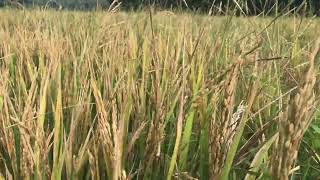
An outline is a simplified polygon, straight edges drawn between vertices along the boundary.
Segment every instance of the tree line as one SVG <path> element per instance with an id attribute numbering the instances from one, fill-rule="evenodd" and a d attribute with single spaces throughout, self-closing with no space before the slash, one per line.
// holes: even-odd
<path id="1" fill-rule="evenodd" d="M 316 15 L 320 16 L 320 0 L 0 0 L 0 6 L 14 6 L 21 5 L 25 7 L 36 6 L 48 6 L 52 8 L 61 7 L 68 9 L 88 10 L 97 9 L 107 9 L 111 6 L 121 4 L 121 9 L 142 9 L 151 5 L 154 7 L 161 9 L 179 9 L 192 11 L 196 11 L 204 13 L 219 14 L 224 14 L 236 11 L 237 14 L 257 15 L 262 13 L 267 14 L 271 14 L 277 12 L 296 12 L 311 15 Z"/>

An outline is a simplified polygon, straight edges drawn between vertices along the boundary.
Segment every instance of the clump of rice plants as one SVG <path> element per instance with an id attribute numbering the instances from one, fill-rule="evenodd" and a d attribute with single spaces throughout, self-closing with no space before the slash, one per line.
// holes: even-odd
<path id="1" fill-rule="evenodd" d="M 163 13 L 129 12 L 106 13 L 100 12 L 61 12 L 33 10 L 15 11 L 6 9 L 0 12 L 0 179 L 182 179 L 261 179 L 265 178 L 286 179 L 290 178 L 313 179 L 320 174 L 319 147 L 314 144 L 313 138 L 319 138 L 320 133 L 316 133 L 318 121 L 319 81 L 319 32 L 320 24 L 318 19 L 302 19 L 298 22 L 295 17 L 256 17 L 246 18 L 229 16 L 221 17 L 192 16 L 184 13 L 168 14 Z"/>

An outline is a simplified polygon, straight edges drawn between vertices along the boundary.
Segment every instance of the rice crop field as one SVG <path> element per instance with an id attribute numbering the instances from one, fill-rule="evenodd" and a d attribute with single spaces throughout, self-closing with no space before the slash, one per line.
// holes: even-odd
<path id="1" fill-rule="evenodd" d="M 206 16 L 187 13 L 173 13 L 168 11 L 122 12 L 111 13 L 101 12 L 54 11 L 28 10 L 23 11 L 2 9 L 0 13 L 0 179 L 108 179 L 113 180 L 140 179 L 153 180 L 172 179 L 199 180 L 274 179 L 284 180 L 291 179 L 316 179 L 320 177 L 320 115 L 319 111 L 320 89 L 319 70 L 320 18 L 287 16 L 265 17 Z"/>

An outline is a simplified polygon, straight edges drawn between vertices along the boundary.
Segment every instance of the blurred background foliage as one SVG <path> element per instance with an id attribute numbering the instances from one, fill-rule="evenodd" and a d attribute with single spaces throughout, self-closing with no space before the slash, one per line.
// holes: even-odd
<path id="1" fill-rule="evenodd" d="M 58 7 L 62 7 L 66 9 L 86 10 L 101 9 L 107 9 L 114 1 L 117 3 L 121 3 L 121 8 L 125 10 L 133 10 L 142 9 L 146 7 L 150 4 L 160 9 L 179 9 L 207 13 L 211 11 L 214 13 L 218 13 L 222 14 L 227 12 L 231 9 L 237 9 L 240 13 L 244 13 L 248 15 L 257 15 L 262 13 L 275 14 L 275 12 L 287 12 L 291 10 L 296 12 L 305 13 L 308 15 L 320 15 L 320 0 L 0 0 L 0 6 L 13 5 L 21 4 L 25 7 L 40 6 L 45 6 L 46 4 L 50 7 L 54 8 Z"/>

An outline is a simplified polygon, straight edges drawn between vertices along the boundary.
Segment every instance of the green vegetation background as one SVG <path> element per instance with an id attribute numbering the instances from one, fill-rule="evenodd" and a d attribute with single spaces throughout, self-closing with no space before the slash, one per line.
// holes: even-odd
<path id="1" fill-rule="evenodd" d="M 246 9 L 248 14 L 253 15 L 258 14 L 265 11 L 269 11 L 273 9 L 279 11 L 288 10 L 300 7 L 305 4 L 307 10 L 313 14 L 320 15 L 320 0 L 115 0 L 122 3 L 121 7 L 125 9 L 137 9 L 142 8 L 150 4 L 154 4 L 158 7 L 165 8 L 180 8 L 188 10 L 195 10 L 203 12 L 207 12 L 212 7 L 216 9 L 220 8 L 224 10 L 228 9 L 232 9 L 237 6 L 241 6 Z M 94 9 L 98 7 L 103 8 L 109 7 L 113 0 L 48 0 L 0 0 L 0 6 L 4 6 L 13 2 L 18 2 L 26 6 L 44 6 L 47 2 L 56 3 L 68 9 L 76 9 L 87 10 Z"/>

